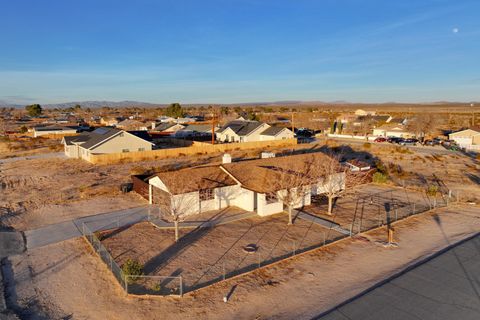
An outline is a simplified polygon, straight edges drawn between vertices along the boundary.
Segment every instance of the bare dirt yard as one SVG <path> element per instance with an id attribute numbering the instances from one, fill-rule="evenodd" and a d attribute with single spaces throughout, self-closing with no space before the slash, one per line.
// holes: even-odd
<path id="1" fill-rule="evenodd" d="M 388 222 L 395 221 L 416 213 L 426 211 L 432 208 L 447 205 L 447 201 L 454 202 L 457 200 L 453 197 L 449 198 L 443 194 L 429 195 L 424 192 L 383 184 L 375 184 L 371 183 L 357 187 L 346 195 L 336 200 L 331 216 L 328 213 L 328 200 L 321 197 L 317 198 L 312 201 L 312 205 L 305 207 L 303 211 L 336 223 L 346 230 L 352 229 L 353 233 L 365 231 Z"/>
<path id="2" fill-rule="evenodd" d="M 64 317 L 79 319 L 222 319 L 230 318 L 243 319 L 308 319 L 352 296 L 421 259 L 457 241 L 480 231 L 480 206 L 459 206 L 440 209 L 435 212 L 415 216 L 399 222 L 395 226 L 395 239 L 400 245 L 396 248 L 384 248 L 378 241 L 385 241 L 385 230 L 367 232 L 364 237 L 348 238 L 334 244 L 234 279 L 228 280 L 186 295 L 182 298 L 168 297 L 149 299 L 126 297 L 110 272 L 82 239 L 71 240 L 41 248 L 10 258 L 15 275 L 17 307 L 25 314 L 57 319 Z M 223 296 L 234 290 L 227 304 L 222 301 Z M 441 225 L 435 223 L 434 213 L 440 217 Z"/>
<path id="3" fill-rule="evenodd" d="M 263 218 L 259 217 L 242 220 L 211 228 L 200 228 L 193 230 L 184 231 L 184 236 L 175 244 L 173 230 L 160 230 L 147 223 L 141 223 L 120 231 L 115 230 L 102 235 L 104 245 L 120 266 L 129 258 L 138 261 L 144 265 L 144 274 L 149 275 L 172 276 L 182 276 L 185 290 L 207 284 L 212 281 L 221 279 L 225 270 L 225 275 L 241 273 L 257 267 L 259 263 L 264 264 L 322 244 L 343 237 L 341 233 L 326 228 L 308 221 L 297 218 L 293 225 L 287 226 L 288 219 L 284 214 Z M 251 253 L 244 252 L 243 248 L 252 243 L 258 248 L 257 252 Z"/>

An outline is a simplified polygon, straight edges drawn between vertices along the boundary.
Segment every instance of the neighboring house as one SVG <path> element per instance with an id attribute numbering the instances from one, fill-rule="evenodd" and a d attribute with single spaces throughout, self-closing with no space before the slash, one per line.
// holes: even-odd
<path id="1" fill-rule="evenodd" d="M 480 151 L 480 127 L 472 127 L 467 129 L 459 131 L 449 134 L 449 139 L 455 141 L 458 146 L 467 150 L 471 150 Z"/>
<path id="2" fill-rule="evenodd" d="M 123 120 L 124 119 L 119 118 L 115 118 L 103 117 L 100 120 L 100 124 L 104 126 L 116 126 L 119 122 Z"/>
<path id="3" fill-rule="evenodd" d="M 146 125 L 143 123 L 139 121 L 131 119 L 127 119 L 117 123 L 116 127 L 125 130 L 141 130 L 145 129 Z"/>
<path id="4" fill-rule="evenodd" d="M 377 113 L 374 111 L 366 111 L 362 109 L 358 109 L 355 111 L 355 115 L 358 116 L 373 116 Z"/>
<path id="5" fill-rule="evenodd" d="M 185 127 L 175 132 L 175 136 L 183 137 L 186 136 L 211 136 L 212 132 L 212 125 L 210 124 L 190 124 L 183 126 Z M 215 131 L 219 128 L 215 127 L 213 127 L 214 131 Z"/>
<path id="6" fill-rule="evenodd" d="M 76 136 L 64 137 L 62 141 L 65 148 L 65 154 L 69 157 L 83 159 L 89 161 L 90 159 L 90 155 L 128 152 L 143 151 L 148 151 L 152 150 L 153 143 L 148 141 L 146 137 L 142 137 L 138 132 L 129 132 L 114 128 L 102 127 L 90 132 L 85 132 Z M 142 135 L 147 133 L 141 130 Z"/>
<path id="7" fill-rule="evenodd" d="M 157 120 L 160 122 L 174 122 L 175 119 L 172 117 L 164 116 L 160 116 Z"/>
<path id="8" fill-rule="evenodd" d="M 261 141 L 261 133 L 271 127 L 267 124 L 262 122 L 256 121 L 239 120 L 235 120 L 228 123 L 216 131 L 216 140 L 224 142 L 240 142 Z"/>
<path id="9" fill-rule="evenodd" d="M 152 130 L 152 131 L 166 134 L 173 134 L 178 131 L 186 127 L 184 125 L 171 122 L 170 122 L 168 123 L 161 123 L 155 126 Z"/>
<path id="10" fill-rule="evenodd" d="M 235 206 L 247 211 L 253 211 L 262 216 L 284 212 L 284 204 L 278 200 L 278 195 L 286 190 L 275 190 L 275 181 L 280 171 L 287 172 L 298 170 L 303 170 L 305 162 L 311 157 L 327 157 L 323 154 L 317 153 L 251 160 L 230 163 L 230 157 L 224 157 L 223 165 L 191 168 L 155 174 L 143 180 L 149 185 L 149 202 L 160 206 L 168 212 L 168 203 L 182 208 L 182 214 L 191 215 L 213 210 L 217 210 L 230 206 Z M 295 209 L 311 204 L 311 196 L 322 193 L 322 183 L 320 182 L 305 186 L 306 190 L 305 196 L 296 203 Z M 340 172 L 337 177 L 340 185 L 344 185 L 344 173 Z M 271 196 L 276 192 L 277 196 Z"/>
<path id="11" fill-rule="evenodd" d="M 78 129 L 78 127 L 74 127 L 74 126 L 70 127 L 64 126 L 66 127 L 60 126 L 45 126 L 43 127 L 33 127 L 32 132 L 33 133 L 33 137 L 38 137 L 46 135 L 73 135 L 77 133 Z"/>
<path id="12" fill-rule="evenodd" d="M 291 130 L 285 127 L 280 127 L 272 126 L 261 132 L 260 137 L 260 141 L 277 140 L 294 139 L 295 135 Z"/>
<path id="13" fill-rule="evenodd" d="M 399 137 L 404 138 L 413 137 L 416 135 L 413 133 L 408 131 L 403 125 L 399 125 L 394 123 L 392 124 L 389 123 L 373 129 L 373 136 L 390 137 Z"/>

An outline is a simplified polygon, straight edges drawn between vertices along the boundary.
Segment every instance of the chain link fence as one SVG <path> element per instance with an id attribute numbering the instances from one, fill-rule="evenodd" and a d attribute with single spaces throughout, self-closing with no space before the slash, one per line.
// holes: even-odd
<path id="1" fill-rule="evenodd" d="M 82 225 L 82 234 L 86 240 L 112 273 L 120 285 L 125 291 L 127 294 L 140 295 L 176 295 L 183 296 L 183 282 L 181 276 L 161 276 L 139 275 L 126 275 L 109 252 L 103 245 L 97 235 L 84 223 Z"/>
<path id="2" fill-rule="evenodd" d="M 308 221 L 296 221 L 294 225 L 302 230 L 294 234 L 273 235 L 266 232 L 256 231 L 255 237 L 260 244 L 263 237 L 278 237 L 270 247 L 264 245 L 255 248 L 250 252 L 240 250 L 244 245 L 235 244 L 236 247 L 212 250 L 224 250 L 223 254 L 201 266 L 190 266 L 182 272 L 182 276 L 141 275 L 139 276 L 125 275 L 120 267 L 115 261 L 96 235 L 84 223 L 83 228 L 83 235 L 111 271 L 126 293 L 136 295 L 179 295 L 208 286 L 217 282 L 241 275 L 307 251 L 321 247 L 344 238 L 368 231 L 432 209 L 447 206 L 451 200 L 456 201 L 454 192 L 447 190 L 447 192 L 437 192 L 431 195 L 417 193 L 417 198 L 413 198 L 406 189 L 400 189 L 368 194 L 357 195 L 354 200 L 355 204 L 348 207 L 341 204 L 336 205 L 336 211 L 350 210 L 345 216 L 349 218 L 322 232 L 315 228 L 316 223 Z M 160 211 L 155 208 L 149 208 L 145 221 L 158 222 Z M 165 264 L 154 273 L 173 274 Z M 338 228 L 346 232 L 338 232 Z"/>

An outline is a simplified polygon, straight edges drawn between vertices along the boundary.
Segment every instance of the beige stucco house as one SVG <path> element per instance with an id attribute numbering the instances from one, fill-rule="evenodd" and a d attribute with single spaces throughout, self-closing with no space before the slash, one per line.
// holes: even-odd
<path id="1" fill-rule="evenodd" d="M 373 129 L 373 136 L 384 137 L 393 137 L 406 138 L 413 137 L 416 135 L 413 133 L 408 131 L 405 127 L 405 126 L 395 123 L 391 124 L 386 124 L 379 127 Z"/>
<path id="2" fill-rule="evenodd" d="M 64 137 L 62 141 L 64 145 L 66 156 L 73 158 L 78 158 L 90 161 L 90 155 L 105 154 L 140 151 L 147 151 L 152 150 L 153 143 L 147 140 L 136 132 L 130 132 L 114 128 L 102 127 L 90 132 L 86 132 L 76 136 Z"/>
<path id="3" fill-rule="evenodd" d="M 456 132 L 449 134 L 449 139 L 454 141 L 462 148 L 469 150 L 480 151 L 480 127 L 474 127 L 467 129 Z"/>

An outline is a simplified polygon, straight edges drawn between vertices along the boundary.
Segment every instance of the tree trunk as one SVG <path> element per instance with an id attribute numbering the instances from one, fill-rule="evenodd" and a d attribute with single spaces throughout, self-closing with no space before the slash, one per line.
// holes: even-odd
<path id="1" fill-rule="evenodd" d="M 177 219 L 174 220 L 175 234 L 175 242 L 178 242 L 179 238 L 179 228 L 178 224 L 179 224 Z"/>
<path id="2" fill-rule="evenodd" d="M 289 222 L 288 220 L 288 225 L 292 225 L 293 224 L 292 213 L 292 206 L 288 206 L 288 216 Z"/>
<path id="3" fill-rule="evenodd" d="M 333 198 L 335 197 L 331 196 L 328 196 L 328 214 L 330 215 L 332 214 L 333 204 Z"/>

